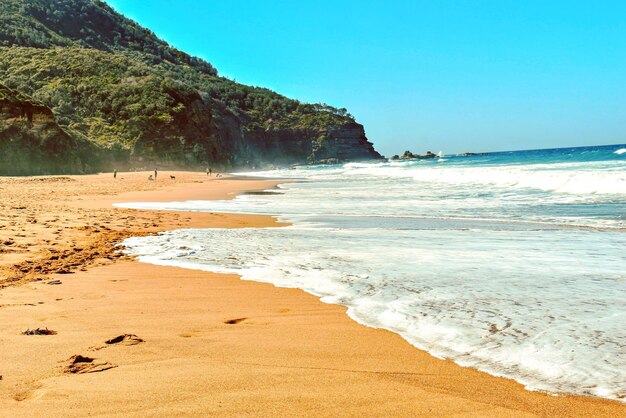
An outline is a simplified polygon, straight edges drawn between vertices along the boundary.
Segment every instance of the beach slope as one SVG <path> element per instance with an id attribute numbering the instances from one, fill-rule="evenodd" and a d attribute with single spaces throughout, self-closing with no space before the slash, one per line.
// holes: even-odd
<path id="1" fill-rule="evenodd" d="M 528 391 L 515 381 L 495 377 L 436 358 L 415 348 L 391 332 L 364 327 L 347 318 L 344 307 L 328 305 L 297 289 L 280 289 L 268 284 L 242 281 L 238 277 L 141 263 L 115 255 L 114 244 L 125 237 L 184 227 L 216 227 L 281 226 L 272 217 L 207 213 L 152 212 L 113 208 L 112 203 L 120 201 L 162 201 L 230 198 L 241 191 L 270 188 L 277 182 L 248 179 L 217 179 L 191 173 L 172 173 L 175 179 L 160 175 L 158 182 L 147 182 L 147 173 L 121 173 L 115 181 L 109 176 L 6 178 L 0 180 L 0 345 L 0 416 L 171 416 L 175 415 L 300 416 L 307 415 L 340 416 L 626 416 L 626 406 L 617 402 L 577 396 L 556 396 Z M 23 330 L 40 328 L 55 331 L 56 335 L 22 335 Z"/>

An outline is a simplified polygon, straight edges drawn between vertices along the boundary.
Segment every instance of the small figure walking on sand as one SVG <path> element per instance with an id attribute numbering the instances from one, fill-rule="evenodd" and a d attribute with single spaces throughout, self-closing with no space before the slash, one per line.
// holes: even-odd
<path id="1" fill-rule="evenodd" d="M 154 179 L 156 182 L 158 171 L 157 173 L 157 168 L 155 168 L 154 171 Z"/>
<path id="2" fill-rule="evenodd" d="M 114 179 L 116 179 L 117 175 L 117 171 L 115 168 L 113 174 Z"/>
<path id="3" fill-rule="evenodd" d="M 206 169 L 206 173 L 208 177 L 209 175 L 209 178 L 212 174 L 212 170 L 210 167 Z"/>

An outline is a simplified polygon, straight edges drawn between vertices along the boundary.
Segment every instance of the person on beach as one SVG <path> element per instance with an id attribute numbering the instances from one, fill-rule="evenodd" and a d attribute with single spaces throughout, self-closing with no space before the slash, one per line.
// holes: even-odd
<path id="1" fill-rule="evenodd" d="M 158 179 L 157 178 L 157 173 L 158 175 L 157 170 L 157 168 L 155 168 L 154 171 L 154 180 Z"/>
<path id="2" fill-rule="evenodd" d="M 114 179 L 116 179 L 117 175 L 117 171 L 115 168 L 113 174 Z"/>

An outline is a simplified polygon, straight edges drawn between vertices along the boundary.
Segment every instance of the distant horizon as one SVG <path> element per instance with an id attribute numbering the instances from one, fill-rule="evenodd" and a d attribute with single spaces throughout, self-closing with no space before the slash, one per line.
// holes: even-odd
<path id="1" fill-rule="evenodd" d="M 107 0 L 109 6 L 146 27 L 178 49 L 206 60 L 216 67 L 220 75 L 245 84 L 268 88 L 301 102 L 321 102 L 347 109 L 364 127 L 369 140 L 382 155 L 389 156 L 409 150 L 418 153 L 443 151 L 448 154 L 467 152 L 498 152 L 609 145 L 626 142 L 626 81 L 622 75 L 626 70 L 626 29 L 618 17 L 626 12 L 626 5 L 613 1 L 589 10 L 584 4 L 557 1 L 548 5 L 533 1 L 520 5 L 513 2 L 490 2 L 472 6 L 430 1 L 418 3 L 402 0 L 382 5 L 363 5 L 353 0 L 345 0 L 337 4 L 326 0 L 311 6 L 280 1 L 252 3 L 239 1 L 204 4 L 183 0 L 175 7 L 165 0 L 154 0 L 148 9 L 138 0 Z"/>
<path id="2" fill-rule="evenodd" d="M 436 154 L 441 151 L 446 155 L 457 155 L 465 153 L 490 154 L 500 153 L 515 152 L 543 151 L 552 150 L 567 149 L 569 148 L 574 149 L 596 147 L 626 147 L 626 142 L 622 143 L 610 144 L 598 144 L 574 146 L 565 146 L 541 148 L 519 149 L 493 150 L 471 150 L 456 152 L 445 152 L 445 150 L 440 150 L 436 151 L 432 149 L 424 150 L 403 150 L 390 155 L 383 155 L 388 158 L 394 155 L 398 155 L 400 156 L 406 151 L 410 151 L 416 154 L 424 154 L 427 152 L 432 152 Z"/>

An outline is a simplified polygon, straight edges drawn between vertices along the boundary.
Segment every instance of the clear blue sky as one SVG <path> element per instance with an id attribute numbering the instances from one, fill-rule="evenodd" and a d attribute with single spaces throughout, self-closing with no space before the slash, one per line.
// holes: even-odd
<path id="1" fill-rule="evenodd" d="M 221 74 L 247 84 L 267 87 L 302 101 L 321 102 L 348 109 L 365 127 L 368 136 L 380 152 L 389 155 L 409 149 L 418 153 L 428 150 L 450 152 L 507 150 L 618 143 L 626 143 L 626 1 L 560 1 L 330 0 L 221 0 L 107 0 L 112 7 L 150 29 L 176 47 L 211 62 Z"/>

